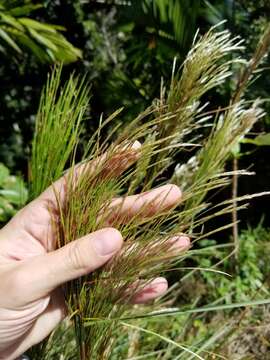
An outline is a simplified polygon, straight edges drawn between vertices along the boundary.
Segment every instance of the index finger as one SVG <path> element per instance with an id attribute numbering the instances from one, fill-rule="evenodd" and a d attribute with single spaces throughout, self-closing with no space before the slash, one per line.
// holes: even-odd
<path id="1" fill-rule="evenodd" d="M 139 150 L 141 145 L 137 140 L 133 143 L 125 147 L 114 148 L 110 153 L 106 153 L 95 159 L 86 163 L 78 165 L 71 169 L 62 177 L 45 190 L 40 196 L 32 201 L 17 214 L 11 220 L 1 231 L 5 233 L 4 237 L 7 241 L 1 241 L 2 247 L 6 243 L 7 248 L 6 253 L 12 252 L 9 248 L 16 237 L 18 245 L 16 249 L 22 249 L 22 257 L 32 255 L 28 245 L 32 243 L 33 237 L 47 249 L 54 249 L 54 226 L 51 219 L 53 213 L 58 215 L 59 205 L 62 206 L 66 200 L 67 180 L 69 175 L 75 173 L 74 180 L 75 180 L 74 187 L 84 171 L 91 172 L 95 175 L 97 172 L 99 177 L 113 177 L 118 176 L 130 166 L 139 158 L 140 154 Z M 20 239 L 25 236 L 25 231 L 30 240 L 21 242 Z M 44 249 L 42 247 L 37 249 L 37 253 L 42 253 Z M 12 242 L 8 241 L 9 238 L 13 238 Z M 23 250 L 26 246 L 27 250 Z"/>
<path id="2" fill-rule="evenodd" d="M 95 159 L 82 164 L 77 165 L 73 169 L 69 169 L 66 174 L 54 183 L 39 196 L 37 200 L 46 201 L 53 205 L 57 206 L 63 203 L 65 199 L 67 180 L 71 172 L 73 172 L 72 177 L 75 182 L 73 186 L 76 186 L 76 182 L 79 181 L 81 175 L 86 171 L 88 172 L 89 176 L 97 173 L 99 178 L 113 178 L 120 175 L 138 160 L 140 154 L 139 150 L 141 147 L 140 141 L 136 141 L 132 144 L 113 152 L 107 152 Z"/>

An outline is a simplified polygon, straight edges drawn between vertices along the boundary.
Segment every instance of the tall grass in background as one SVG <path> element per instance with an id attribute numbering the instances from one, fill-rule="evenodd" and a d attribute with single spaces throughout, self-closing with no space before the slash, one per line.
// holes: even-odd
<path id="1" fill-rule="evenodd" d="M 190 347 L 181 344 L 181 334 L 176 337 L 170 332 L 171 339 L 159 333 L 160 327 L 153 330 L 145 328 L 154 319 L 161 318 L 173 326 L 173 315 L 182 317 L 181 326 L 185 327 L 192 314 L 225 309 L 227 305 L 215 304 L 205 309 L 198 309 L 195 302 L 189 309 L 159 310 L 173 303 L 175 287 L 164 300 L 149 307 L 140 307 L 129 305 L 133 296 L 156 276 L 180 269 L 183 260 L 196 256 L 196 249 L 186 253 L 174 253 L 170 239 L 187 232 L 194 242 L 222 230 L 218 228 L 207 234 L 203 233 L 203 227 L 211 219 L 231 212 L 234 205 L 230 200 L 214 206 L 206 200 L 209 191 L 220 189 L 230 183 L 231 173 L 224 171 L 225 163 L 240 140 L 263 115 L 260 101 L 246 102 L 242 96 L 254 71 L 254 67 L 235 98 L 228 105 L 226 109 L 211 109 L 210 105 L 202 103 L 201 99 L 209 90 L 219 86 L 231 75 L 232 64 L 248 66 L 239 56 L 244 44 L 237 38 L 231 38 L 229 32 L 212 28 L 204 37 L 197 36 L 185 61 L 177 71 L 175 62 L 171 82 L 167 88 L 162 83 L 160 98 L 134 120 L 123 128 L 114 126 L 114 119 L 121 117 L 121 108 L 104 121 L 101 117 L 98 130 L 90 138 L 82 153 L 80 142 L 89 95 L 88 84 L 72 76 L 62 89 L 60 85 L 61 68 L 54 69 L 43 92 L 38 114 L 31 161 L 31 181 L 32 197 L 35 197 L 56 180 L 69 168 L 65 175 L 65 196 L 55 187 L 55 195 L 59 205 L 52 213 L 52 220 L 55 226 L 58 248 L 93 231 L 109 225 L 120 229 L 125 241 L 121 253 L 99 270 L 65 285 L 64 292 L 70 321 L 59 330 L 45 343 L 31 352 L 34 359 L 50 359 L 58 353 L 66 359 L 116 359 L 125 356 L 129 358 L 179 358 L 183 359 L 202 358 L 199 354 L 209 347 L 218 336 L 224 336 L 224 330 L 220 331 L 203 345 L 199 344 Z M 138 215 L 126 217 L 124 225 L 113 215 L 111 204 L 119 196 L 136 194 L 167 182 L 173 182 L 183 188 L 183 201 L 170 211 L 165 209 L 158 215 L 151 215 L 151 203 L 145 205 L 141 212 L 148 213 L 147 219 Z M 152 356 L 135 357 L 137 344 L 140 340 L 140 332 L 144 332 L 151 339 L 155 337 L 168 345 L 166 357 L 161 357 L 160 349 L 151 348 Z M 245 207 L 245 201 L 254 195 L 248 195 L 239 199 L 239 208 Z M 172 169 L 175 159 L 188 159 L 188 160 Z M 161 206 L 168 194 L 156 200 Z M 264 303 L 268 300 L 257 302 L 253 300 L 243 305 Z M 128 342 L 134 350 L 122 350 Z M 178 349 L 179 354 L 174 357 L 171 347 Z M 143 145 L 138 149 L 134 149 L 138 140 Z M 230 304 L 227 308 L 234 308 L 242 304 Z M 118 210 L 123 206 L 123 202 L 117 202 Z M 80 155 L 80 164 L 74 164 Z M 219 271 L 214 269 L 199 269 L 207 271 Z M 231 53 L 237 53 L 232 61 Z M 233 224 L 224 224 L 223 229 Z M 123 344 L 118 343 L 123 336 Z"/>

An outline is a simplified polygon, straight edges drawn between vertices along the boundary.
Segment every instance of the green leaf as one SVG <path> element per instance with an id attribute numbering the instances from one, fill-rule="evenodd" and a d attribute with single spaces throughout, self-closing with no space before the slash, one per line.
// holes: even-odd
<path id="1" fill-rule="evenodd" d="M 14 215 L 16 211 L 15 211 L 13 207 L 5 198 L 0 196 L 0 222 L 4 222 L 8 221 L 9 218 Z"/>
<path id="2" fill-rule="evenodd" d="M 15 17 L 25 16 L 30 14 L 34 11 L 43 7 L 43 5 L 42 4 L 38 4 L 34 5 L 35 4 L 30 4 L 28 5 L 20 6 L 10 9 L 9 10 L 10 14 Z"/>
<path id="3" fill-rule="evenodd" d="M 20 208 L 26 203 L 28 196 L 28 192 L 24 182 L 20 177 L 10 175 L 9 169 L 5 165 L 0 163 L 0 222 L 7 222 L 11 216 L 15 215 L 16 211 Z"/>
<path id="4" fill-rule="evenodd" d="M 65 31 L 64 27 L 52 24 L 42 23 L 33 19 L 24 17 L 34 10 L 41 7 L 41 5 L 33 5 L 30 1 L 26 1 L 24 6 L 20 7 L 18 1 L 11 1 L 7 2 L 2 0 L 0 3 L 0 40 L 2 39 L 0 46 L 0 51 L 7 54 L 6 47 L 12 47 L 17 53 L 22 54 L 21 44 L 26 50 L 29 50 L 42 62 L 59 62 L 68 63 L 73 62 L 82 57 L 82 52 L 67 41 L 60 31 Z"/>
<path id="5" fill-rule="evenodd" d="M 0 27 L 0 37 L 11 47 L 17 52 L 20 53 L 22 53 L 21 49 L 18 46 L 12 38 L 8 35 L 6 31 L 2 30 L 4 29 Z"/>
<path id="6" fill-rule="evenodd" d="M 28 28 L 34 29 L 40 31 L 44 31 L 49 32 L 56 33 L 56 30 L 64 31 L 65 29 L 65 27 L 51 24 L 42 23 L 32 19 L 28 18 L 20 18 L 20 23 L 27 27 Z"/>
<path id="7" fill-rule="evenodd" d="M 190 2 L 175 0 L 157 0 L 155 1 L 145 0 L 143 9 L 145 13 L 148 13 L 152 6 L 152 10 L 155 18 L 159 20 L 166 27 L 172 27 L 174 37 L 177 42 L 182 45 L 186 45 L 191 36 L 192 37 L 195 30 L 197 15 L 200 8 L 200 1 L 196 0 L 188 1 Z"/>
<path id="8" fill-rule="evenodd" d="M 17 29 L 17 30 L 24 31 L 24 27 L 19 23 L 19 21 L 13 17 L 4 13 L 5 12 L 0 12 L 0 15 L 1 21 Z"/>
<path id="9" fill-rule="evenodd" d="M 6 166 L 1 163 L 0 164 L 0 186 L 2 186 L 2 185 L 7 178 L 8 178 L 9 174 L 9 170 Z"/>
<path id="10" fill-rule="evenodd" d="M 270 144 L 270 133 L 265 133 L 267 134 L 262 134 L 257 136 L 253 141 L 255 145 L 260 146 L 269 146 Z"/>
<path id="11" fill-rule="evenodd" d="M 17 36 L 18 41 L 24 46 L 24 47 L 29 49 L 37 58 L 41 63 L 43 63 L 51 61 L 51 59 L 48 55 L 46 51 L 42 46 L 38 44 L 28 36 L 24 33 L 17 34 Z"/>
<path id="12" fill-rule="evenodd" d="M 38 33 L 35 29 L 29 28 L 28 30 L 29 32 L 35 40 L 49 49 L 51 49 L 53 51 L 57 51 L 57 46 L 47 38 L 44 36 Z"/>
<path id="13" fill-rule="evenodd" d="M 0 195 L 1 195 L 7 199 L 11 204 L 19 206 L 24 205 L 27 200 L 28 194 L 27 190 L 23 181 L 20 177 L 14 176 L 9 176 L 3 184 L 4 188 L 0 190 Z"/>

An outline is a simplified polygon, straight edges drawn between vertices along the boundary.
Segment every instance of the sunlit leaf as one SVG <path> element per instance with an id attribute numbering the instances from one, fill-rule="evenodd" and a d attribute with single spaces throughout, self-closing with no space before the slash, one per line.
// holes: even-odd
<path id="1" fill-rule="evenodd" d="M 31 1 L 25 1 L 24 5 L 20 6 L 20 3 L 16 1 L 7 2 L 2 0 L 0 3 L 0 47 L 2 52 L 9 53 L 10 47 L 14 51 L 16 56 L 23 53 L 23 49 L 31 52 L 42 62 L 58 62 L 68 63 L 73 62 L 82 57 L 81 51 L 68 42 L 61 33 L 65 28 L 57 25 L 44 23 L 25 17 L 35 10 L 41 7 L 41 5 L 32 4 Z"/>

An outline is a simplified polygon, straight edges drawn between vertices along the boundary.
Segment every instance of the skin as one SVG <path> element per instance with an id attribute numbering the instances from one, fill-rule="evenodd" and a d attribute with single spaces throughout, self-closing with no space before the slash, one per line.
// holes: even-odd
<path id="1" fill-rule="evenodd" d="M 61 286 L 69 281 L 90 273 L 102 266 L 121 250 L 123 239 L 119 231 L 112 227 L 113 219 L 117 219 L 117 223 L 126 221 L 135 215 L 146 217 L 173 207 L 181 200 L 181 191 L 176 185 L 167 185 L 142 194 L 112 200 L 111 209 L 112 218 L 107 227 L 87 235 L 70 243 L 61 249 L 55 250 L 55 238 L 51 222 L 51 206 L 56 204 L 54 190 L 58 190 L 61 195 L 61 201 L 65 201 L 65 182 L 63 177 L 19 212 L 0 232 L 0 359 L 11 360 L 15 359 L 32 346 L 38 343 L 50 334 L 66 315 L 66 311 Z M 156 278 L 132 298 L 132 303 L 144 303 L 165 294 L 168 286 L 165 278 Z M 172 247 L 177 251 L 186 250 L 191 243 L 187 237 L 178 235 L 172 239 Z M 125 167 L 136 161 L 138 144 L 135 144 L 133 152 L 127 151 L 130 160 Z M 120 163 L 114 176 L 125 169 L 120 166 L 121 156 L 112 161 Z M 147 210 L 147 203 L 151 211 Z"/>

